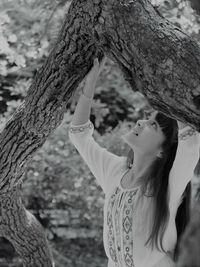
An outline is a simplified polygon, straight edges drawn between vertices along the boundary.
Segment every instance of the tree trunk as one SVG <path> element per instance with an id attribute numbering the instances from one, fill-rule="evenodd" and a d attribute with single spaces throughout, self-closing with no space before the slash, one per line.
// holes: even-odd
<path id="1" fill-rule="evenodd" d="M 52 256 L 50 252 L 48 244 L 44 234 L 44 230 L 34 216 L 24 208 L 21 198 L 20 185 L 16 189 L 1 198 L 1 214 L 2 218 L 0 226 L 0 232 L 2 237 L 4 237 L 10 241 L 18 253 L 22 258 L 25 265 L 32 267 L 39 266 L 44 267 L 53 266 Z"/>
<path id="2" fill-rule="evenodd" d="M 0 196 L 4 204 L 1 210 L 1 233 L 11 241 L 24 260 L 25 266 L 49 266 L 53 265 L 45 238 L 39 225 L 33 217 L 24 208 L 18 195 L 18 186 L 23 180 L 23 174 L 26 166 L 35 153 L 44 143 L 47 138 L 61 123 L 68 101 L 72 96 L 78 86 L 92 66 L 94 57 L 102 58 L 104 53 L 118 64 L 134 92 L 138 90 L 145 95 L 152 107 L 171 117 L 184 121 L 200 131 L 200 51 L 198 44 L 178 28 L 160 16 L 148 0 L 132 0 L 126 1 L 106 0 L 74 0 L 72 2 L 56 43 L 44 65 L 37 73 L 23 103 L 9 120 L 0 136 Z M 16 195 L 15 202 L 10 204 L 12 194 Z M 25 246 L 19 241 L 24 231 L 23 242 L 27 242 Z M 23 226 L 19 227 L 18 221 L 19 215 Z M 190 248 L 185 245 L 183 254 Z M 39 241 L 31 242 L 33 236 Z M 196 242 L 200 248 L 200 237 Z M 192 222 L 188 229 L 194 229 Z M 43 244 L 43 252 L 38 244 Z M 30 221 L 32 231 L 27 231 L 30 226 Z M 185 266 L 182 261 L 178 266 Z M 35 250 L 35 254 L 30 253 Z"/>

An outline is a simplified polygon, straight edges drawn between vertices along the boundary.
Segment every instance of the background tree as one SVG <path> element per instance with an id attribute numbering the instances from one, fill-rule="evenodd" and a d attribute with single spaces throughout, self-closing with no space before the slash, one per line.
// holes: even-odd
<path id="1" fill-rule="evenodd" d="M 146 96 L 152 106 L 168 115 L 188 122 L 199 130 L 199 90 L 198 86 L 199 78 L 198 66 L 199 56 L 199 48 L 196 42 L 178 28 L 162 18 L 157 10 L 154 10 L 150 3 L 146 1 L 130 2 L 125 1 L 118 3 L 100 1 L 88 2 L 83 4 L 79 1 L 73 1 L 58 38 L 52 49 L 50 54 L 43 66 L 38 72 L 22 104 L 7 123 L 1 134 L 1 152 L 2 156 L 1 175 L 1 192 L 4 205 L 2 220 L 2 231 L 19 252 L 28 266 L 39 266 L 38 258 L 33 256 L 35 262 L 31 263 L 30 254 L 26 254 L 21 246 L 17 246 L 15 241 L 19 242 L 18 230 L 17 226 L 22 226 L 21 232 L 26 230 L 28 219 L 34 226 L 36 222 L 24 208 L 20 201 L 21 197 L 19 191 L 20 186 L 24 172 L 24 168 L 38 148 L 42 146 L 47 138 L 61 122 L 66 111 L 66 105 L 70 100 L 71 95 L 83 79 L 92 65 L 94 56 L 102 58 L 104 51 L 115 62 L 119 65 L 126 80 L 134 91 L 138 90 Z M 52 265 L 46 260 L 51 258 L 45 238 L 40 230 L 40 235 L 46 245 L 46 253 L 42 257 L 47 267 Z M 25 224 L 19 224 L 17 214 L 21 214 Z M 181 100 L 184 105 L 174 106 Z M 37 232 L 40 228 L 36 226 L 32 233 Z M 9 211 L 16 211 L 15 217 Z M 161 53 L 157 53 L 159 46 Z M 29 238 L 33 238 L 30 233 Z M 176 92 L 173 88 L 177 88 Z"/>

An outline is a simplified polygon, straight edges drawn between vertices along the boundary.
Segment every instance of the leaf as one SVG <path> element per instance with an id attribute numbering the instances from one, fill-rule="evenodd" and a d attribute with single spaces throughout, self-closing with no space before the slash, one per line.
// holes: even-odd
<path id="1" fill-rule="evenodd" d="M 12 34 L 8 36 L 8 42 L 12 43 L 16 43 L 17 41 L 17 36 L 14 34 Z"/>
<path id="2" fill-rule="evenodd" d="M 16 65 L 20 67 L 25 67 L 26 65 L 26 61 L 24 56 L 22 55 L 18 55 L 15 60 Z"/>
<path id="3" fill-rule="evenodd" d="M 11 50 L 6 38 L 4 36 L 0 35 L 0 54 L 8 54 L 12 52 L 12 50 Z"/>

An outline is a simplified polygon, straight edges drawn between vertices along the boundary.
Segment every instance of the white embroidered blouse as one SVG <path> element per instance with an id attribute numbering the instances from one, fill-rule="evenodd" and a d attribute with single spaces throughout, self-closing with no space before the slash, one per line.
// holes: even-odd
<path id="1" fill-rule="evenodd" d="M 152 225 L 153 217 L 153 202 L 151 197 L 143 196 L 139 199 L 140 190 L 140 186 L 130 189 L 126 189 L 122 188 L 121 183 L 122 178 L 128 170 L 125 156 L 118 156 L 110 152 L 105 148 L 101 147 L 93 138 L 94 126 L 89 119 L 85 124 L 76 126 L 70 123 L 69 134 L 70 140 L 74 145 L 88 166 L 102 188 L 105 194 L 104 215 L 104 230 L 103 235 L 105 251 L 108 258 L 108 267 L 172 267 L 174 263 L 170 257 L 171 253 L 175 247 L 177 239 L 177 233 L 175 223 L 175 216 L 182 199 L 181 195 L 184 191 L 188 183 L 192 179 L 194 169 L 199 159 L 200 137 L 199 132 L 194 132 L 192 128 L 187 126 L 179 131 L 179 141 L 176 156 L 170 172 L 168 189 L 169 199 L 169 206 L 170 216 L 164 236 L 163 244 L 165 249 L 170 253 L 168 255 L 155 249 L 152 251 L 150 247 L 144 245 L 149 236 Z"/>

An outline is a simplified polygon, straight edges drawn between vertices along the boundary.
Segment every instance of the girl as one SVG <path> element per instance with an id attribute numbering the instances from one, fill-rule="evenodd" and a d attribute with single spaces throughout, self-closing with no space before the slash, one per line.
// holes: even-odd
<path id="1" fill-rule="evenodd" d="M 183 231 L 188 221 L 189 202 L 188 200 L 193 172 L 199 158 L 199 146 L 200 142 L 199 133 L 190 127 L 154 110 L 149 118 L 138 120 L 134 129 L 121 137 L 129 145 L 130 151 L 127 156 L 118 156 L 101 147 L 95 141 L 93 137 L 94 126 L 89 119 L 96 81 L 105 61 L 105 57 L 100 64 L 96 58 L 93 67 L 87 76 L 83 92 L 78 102 L 69 130 L 69 138 L 83 158 L 105 193 L 104 218 L 104 246 L 108 259 L 108 267 L 173 267 L 176 259 L 178 239 Z"/>

